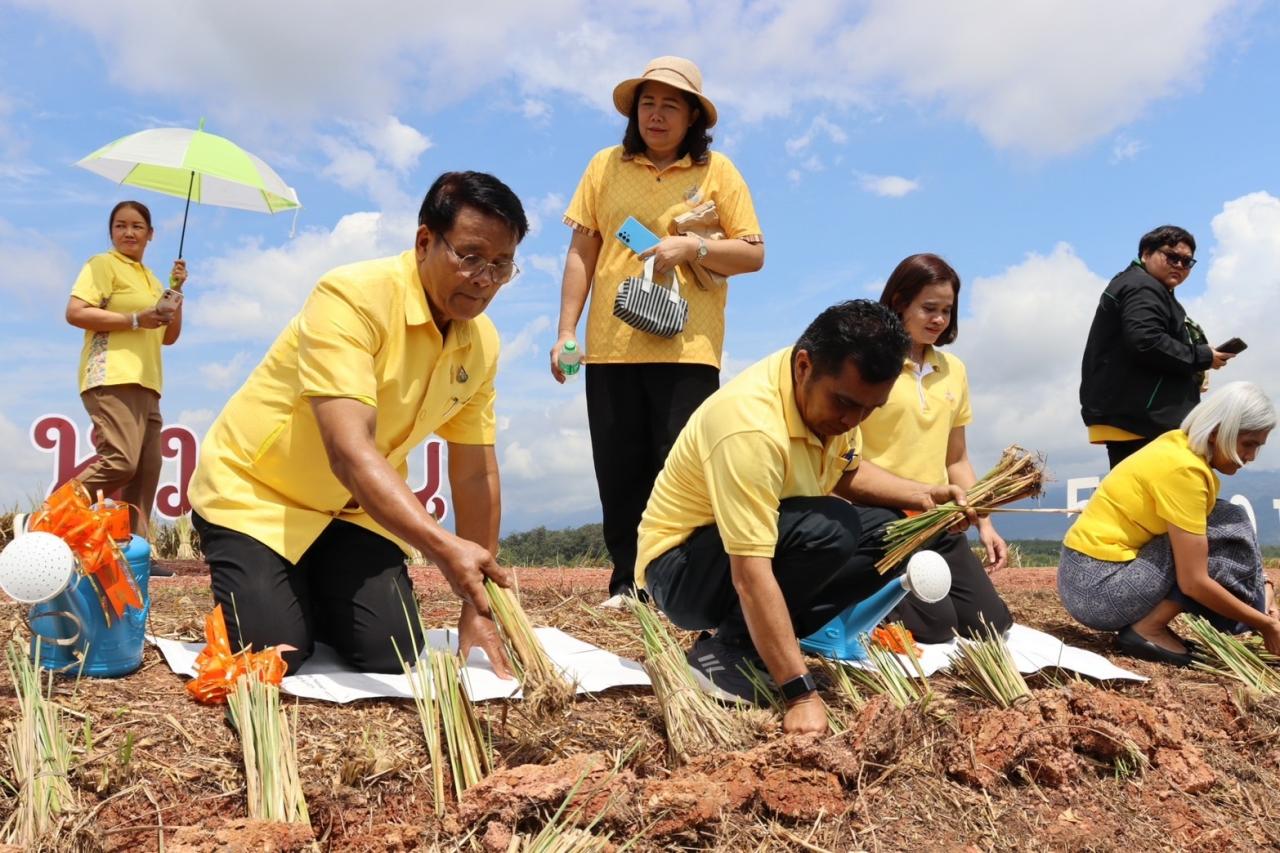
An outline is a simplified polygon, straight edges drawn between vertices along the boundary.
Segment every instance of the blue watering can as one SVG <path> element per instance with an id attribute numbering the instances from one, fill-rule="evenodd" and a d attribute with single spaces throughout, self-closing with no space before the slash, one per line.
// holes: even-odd
<path id="1" fill-rule="evenodd" d="M 817 631 L 800 641 L 801 650 L 834 660 L 865 660 L 868 655 L 861 638 L 871 632 L 902 600 L 910 592 L 925 603 L 934 603 L 946 597 L 950 590 L 951 574 L 945 559 L 935 551 L 919 551 L 910 558 L 903 574 L 890 580 L 872 596 L 851 605 L 839 615 Z"/>

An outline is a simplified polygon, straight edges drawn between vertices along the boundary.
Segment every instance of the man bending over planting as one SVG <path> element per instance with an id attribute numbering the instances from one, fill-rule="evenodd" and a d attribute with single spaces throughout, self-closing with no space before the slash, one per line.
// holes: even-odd
<path id="1" fill-rule="evenodd" d="M 868 597 L 885 583 L 873 565 L 881 553 L 880 528 L 899 515 L 882 507 L 926 510 L 946 500 L 964 502 L 964 490 L 954 485 L 932 486 L 903 479 L 860 459 L 859 422 L 886 401 L 899 374 L 910 342 L 899 319 L 886 307 L 865 299 L 835 304 L 820 314 L 796 343 L 752 365 L 706 400 L 695 412 L 674 445 L 656 482 L 639 527 L 636 579 L 677 627 L 703 631 L 688 654 L 689 663 L 729 698 L 756 700 L 754 687 L 744 671 L 750 663 L 767 671 L 789 702 L 782 725 L 786 732 L 826 732 L 826 710 L 806 667 L 797 637 L 812 634 L 856 601 Z"/>
<path id="2" fill-rule="evenodd" d="M 353 264 L 328 272 L 209 430 L 190 489 L 194 524 L 210 567 L 214 599 L 223 606 L 233 647 L 293 646 L 283 657 L 292 672 L 311 655 L 317 639 L 331 644 L 361 671 L 394 672 L 422 641 L 403 549 L 412 545 L 433 560 L 462 602 L 458 631 L 463 654 L 475 644 L 484 649 L 500 675 L 509 673 L 482 584 L 486 576 L 505 586 L 508 574 L 495 563 L 500 511 L 493 391 L 500 344 L 494 324 L 480 312 L 518 270 L 512 258 L 528 226 L 521 202 L 504 183 L 482 172 L 441 174 L 424 197 L 413 247 L 397 256 Z M 406 456 L 432 432 L 446 439 L 457 536 L 440 527 L 406 484 Z"/>

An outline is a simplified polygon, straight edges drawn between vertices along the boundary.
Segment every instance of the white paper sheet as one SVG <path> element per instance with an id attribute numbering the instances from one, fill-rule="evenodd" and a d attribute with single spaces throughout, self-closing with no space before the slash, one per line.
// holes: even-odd
<path id="1" fill-rule="evenodd" d="M 1020 624 L 1013 624 L 1006 638 L 1006 643 L 1020 672 L 1024 674 L 1032 674 L 1044 668 L 1060 668 L 1100 680 L 1122 680 L 1147 681 L 1145 677 L 1117 666 L 1101 655 L 1068 645 L 1051 635 Z M 958 651 L 959 639 L 945 644 L 931 644 L 917 643 L 921 651 L 920 664 L 926 676 L 931 676 L 949 666 L 951 659 Z M 908 657 L 898 655 L 906 672 L 914 674 L 914 669 Z M 870 670 L 873 666 L 866 661 L 847 661 L 851 665 Z"/>
<path id="2" fill-rule="evenodd" d="M 344 662 L 331 647 L 318 643 L 314 653 L 295 674 L 283 679 L 281 687 L 284 692 L 300 697 L 340 703 L 378 697 L 413 698 L 409 683 L 403 674 L 358 673 Z M 552 628 L 541 627 L 535 629 L 552 661 L 576 684 L 578 693 L 593 693 L 619 686 L 648 686 L 650 681 L 641 664 L 618 656 Z M 462 673 L 464 687 L 473 701 L 521 697 L 518 681 L 497 678 L 483 650 L 472 649 Z M 148 640 L 158 647 L 170 668 L 178 675 L 194 676 L 195 659 L 204 645 L 148 636 Z M 431 648 L 457 650 L 457 633 L 451 630 L 434 629 L 427 631 L 427 643 Z"/>

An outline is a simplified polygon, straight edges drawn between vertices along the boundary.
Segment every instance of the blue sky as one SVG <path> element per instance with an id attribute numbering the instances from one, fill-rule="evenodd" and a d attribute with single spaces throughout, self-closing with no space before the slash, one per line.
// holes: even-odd
<path id="1" fill-rule="evenodd" d="M 733 158 L 752 190 L 768 245 L 765 269 L 731 282 L 725 375 L 790 342 L 817 311 L 840 298 L 875 295 L 898 259 L 917 250 L 943 253 L 964 278 L 958 352 L 968 363 L 977 417 L 969 441 L 980 471 L 1010 442 L 1044 450 L 1058 479 L 1103 471 L 1105 455 L 1085 443 L 1075 398 L 1080 351 L 1099 290 L 1129 261 L 1144 230 L 1173 221 L 1197 235 L 1201 263 L 1178 294 L 1215 340 L 1241 335 L 1251 349 L 1214 379 L 1249 378 L 1280 395 L 1280 349 L 1271 320 L 1280 305 L 1280 196 L 1274 85 L 1279 78 L 1280 19 L 1275 2 L 1058 2 L 671 2 L 660 9 L 556 0 L 546 3 L 478 2 L 437 10 L 410 1 L 373 4 L 354 17 L 346 4 L 292 2 L 179 4 L 140 0 L 122 8 L 85 0 L 53 4 L 0 1 L 0 351 L 8 373 L 0 391 L 0 506 L 26 502 L 49 481 L 53 459 L 29 447 L 28 429 L 38 415 L 60 411 L 86 424 L 74 383 L 80 335 L 61 320 L 67 292 L 84 259 L 109 247 L 105 218 L 114 201 L 136 194 L 153 208 L 158 228 L 146 262 L 162 272 L 176 253 L 182 200 L 125 191 L 70 164 L 107 141 L 150 126 L 195 126 L 200 119 L 271 163 L 304 201 L 292 239 L 292 219 L 193 206 L 185 253 L 191 270 L 183 339 L 166 353 L 165 417 L 202 432 L 327 267 L 408 249 L 420 196 L 440 170 L 491 170 L 518 191 L 536 226 L 521 248 L 522 276 L 499 295 L 490 312 L 505 340 L 499 403 L 506 531 L 598 519 L 581 383 L 557 386 L 544 365 L 555 327 L 561 263 L 569 235 L 559 218 L 592 152 L 618 141 L 623 123 L 608 103 L 612 86 L 659 52 L 697 59 L 721 116 L 713 145 Z M 1257 467 L 1280 468 L 1280 449 L 1268 448 Z"/>

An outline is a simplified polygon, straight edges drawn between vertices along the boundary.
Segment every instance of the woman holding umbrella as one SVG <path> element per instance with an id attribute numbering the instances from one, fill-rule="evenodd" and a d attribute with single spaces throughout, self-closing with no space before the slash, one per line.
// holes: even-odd
<path id="1" fill-rule="evenodd" d="M 91 494 L 121 492 L 122 499 L 139 510 L 132 526 L 137 533 L 150 518 L 162 464 L 160 397 L 162 386 L 161 347 L 176 343 L 182 328 L 181 288 L 187 276 L 184 260 L 175 260 L 169 277 L 175 288 L 167 292 L 142 259 L 154 232 L 148 207 L 137 201 L 122 201 L 112 209 L 108 224 L 113 250 L 96 255 L 85 264 L 74 285 L 64 314 L 68 323 L 86 331 L 79 366 L 79 384 L 82 401 L 96 429 L 95 445 L 100 457 L 79 476 Z"/>

